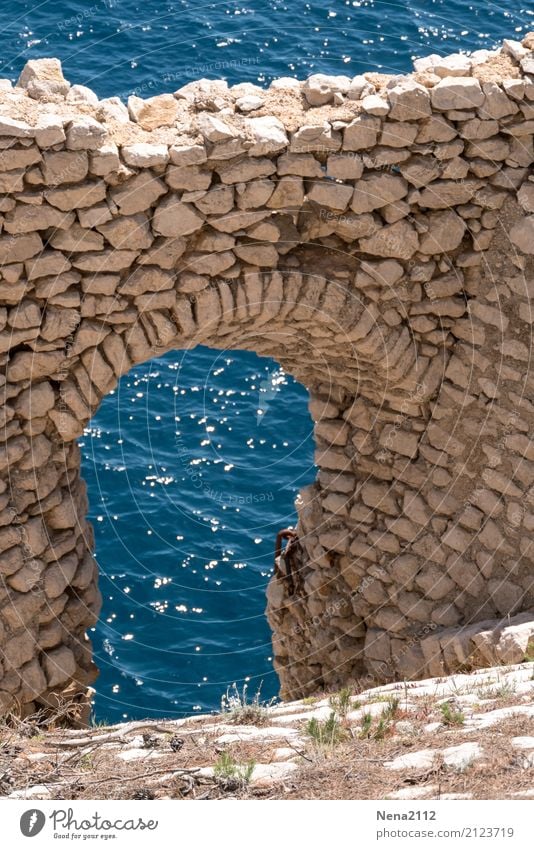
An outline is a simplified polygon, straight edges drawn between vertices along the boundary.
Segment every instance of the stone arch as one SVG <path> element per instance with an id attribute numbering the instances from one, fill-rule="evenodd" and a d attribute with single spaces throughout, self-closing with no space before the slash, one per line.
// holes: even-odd
<path id="1" fill-rule="evenodd" d="M 529 436 L 532 418 L 530 360 L 534 227 L 532 181 L 534 84 L 528 73 L 531 43 L 503 48 L 494 69 L 491 54 L 460 77 L 428 72 L 377 82 L 377 93 L 339 77 L 274 83 L 259 107 L 257 90 L 205 80 L 156 99 L 103 100 L 65 81 L 56 60 L 29 62 L 13 92 L 0 92 L 0 130 L 3 232 L 0 236 L 0 352 L 4 398 L 0 506 L 0 708 L 28 710 L 55 702 L 60 694 L 80 697 L 96 675 L 86 631 L 98 615 L 99 597 L 76 440 L 102 400 L 129 368 L 172 349 L 196 346 L 243 348 L 274 357 L 309 389 L 317 448 L 318 478 L 299 495 L 297 539 L 280 559 L 268 591 L 268 612 L 283 697 L 297 697 L 367 676 L 379 681 L 436 674 L 505 659 L 521 660 L 522 642 L 500 639 L 504 620 L 530 621 L 534 605 L 529 532 L 534 528 L 534 451 Z"/>

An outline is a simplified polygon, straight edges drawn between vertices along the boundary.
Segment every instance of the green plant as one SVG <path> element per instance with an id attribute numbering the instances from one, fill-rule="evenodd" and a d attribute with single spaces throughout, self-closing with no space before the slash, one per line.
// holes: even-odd
<path id="1" fill-rule="evenodd" d="M 516 694 L 516 684 L 513 682 L 506 682 L 506 681 L 491 687 L 479 689 L 479 697 L 486 699 L 492 699 L 507 698 Z"/>
<path id="2" fill-rule="evenodd" d="M 82 755 L 79 761 L 79 765 L 81 769 L 87 770 L 91 770 L 93 767 L 93 760 L 91 754 L 87 753 Z"/>
<path id="3" fill-rule="evenodd" d="M 333 710 L 327 719 L 322 721 L 314 717 L 309 720 L 306 725 L 306 732 L 318 746 L 334 746 L 341 742 L 345 738 L 346 734 L 340 723 L 336 714 Z"/>
<path id="4" fill-rule="evenodd" d="M 277 700 L 274 698 L 268 701 L 261 701 L 261 687 L 263 682 L 261 682 L 254 696 L 250 698 L 248 692 L 248 683 L 244 684 L 240 691 L 235 682 L 228 688 L 226 692 L 221 698 L 221 712 L 227 716 L 230 722 L 238 724 L 248 724 L 261 725 L 267 720 L 268 710 Z"/>
<path id="5" fill-rule="evenodd" d="M 395 697 L 389 697 L 387 700 L 387 704 L 382 711 L 375 730 L 372 735 L 373 739 L 380 740 L 384 739 L 389 729 L 391 728 L 391 724 L 397 713 L 400 702 L 399 698 Z M 370 729 L 370 724 L 366 731 L 368 733 Z"/>
<path id="6" fill-rule="evenodd" d="M 439 705 L 439 708 L 442 714 L 442 720 L 443 724 L 451 726 L 456 725 L 464 725 L 465 717 L 461 711 L 457 711 L 452 708 L 450 703 L 444 702 Z"/>
<path id="7" fill-rule="evenodd" d="M 359 737 L 363 738 L 368 737 L 372 724 L 373 718 L 371 713 L 367 712 L 362 717 L 362 723 Z"/>
<path id="8" fill-rule="evenodd" d="M 236 762 L 231 754 L 226 751 L 222 751 L 213 767 L 215 779 L 221 784 L 231 784 L 236 786 L 242 786 L 247 785 L 250 781 L 254 770 L 255 764 L 255 760 L 250 760 L 243 764 Z"/>
<path id="9" fill-rule="evenodd" d="M 356 707 L 356 705 L 352 705 L 351 692 L 349 688 L 342 688 L 337 694 L 333 694 L 329 699 L 329 704 L 332 709 L 341 719 L 345 719 L 351 707 Z"/>
<path id="10" fill-rule="evenodd" d="M 372 735 L 373 739 L 380 740 L 384 739 L 388 730 L 391 724 L 382 716 L 379 720 L 376 729 Z"/>
<path id="11" fill-rule="evenodd" d="M 388 700 L 387 705 L 382 712 L 382 718 L 385 722 L 389 722 L 394 719 L 396 715 L 399 708 L 400 703 L 400 699 L 396 697 L 390 697 Z"/>

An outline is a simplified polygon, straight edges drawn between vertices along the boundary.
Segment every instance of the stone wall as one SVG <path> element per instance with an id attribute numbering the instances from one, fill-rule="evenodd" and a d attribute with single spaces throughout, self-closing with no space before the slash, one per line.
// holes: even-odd
<path id="1" fill-rule="evenodd" d="M 308 388 L 317 446 L 318 480 L 298 496 L 298 540 L 280 560 L 268 592 L 268 611 L 283 696 L 295 697 L 367 676 L 381 680 L 424 675 L 490 661 L 468 648 L 477 642 L 455 639 L 462 650 L 448 652 L 449 640 L 534 607 L 531 542 L 534 518 L 533 378 L 530 371 L 534 287 L 534 33 L 521 43 L 509 41 L 498 51 L 419 60 L 409 76 L 311 77 L 306 83 L 278 79 L 267 89 L 205 80 L 148 100 L 99 99 L 88 88 L 67 83 L 56 60 L 29 61 L 16 86 L 0 81 L 0 380 L 3 397 L 0 460 L 0 709 L 25 711 L 82 693 L 96 675 L 86 630 L 96 622 L 100 603 L 77 441 L 104 396 L 131 367 L 167 351 L 196 345 L 249 350 L 273 357 Z"/>

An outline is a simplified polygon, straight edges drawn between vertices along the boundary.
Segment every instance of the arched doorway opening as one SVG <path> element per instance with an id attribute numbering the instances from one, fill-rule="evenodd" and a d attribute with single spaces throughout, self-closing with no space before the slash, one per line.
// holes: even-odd
<path id="1" fill-rule="evenodd" d="M 216 709 L 229 685 L 247 683 L 251 694 L 261 686 L 262 699 L 276 696 L 280 685 L 272 665 L 271 633 L 265 615 L 265 590 L 272 571 L 275 536 L 279 528 L 296 523 L 295 497 L 301 487 L 314 481 L 313 432 L 305 389 L 272 360 L 242 351 L 221 351 L 200 347 L 190 351 L 175 351 L 130 370 L 104 400 L 81 438 L 82 472 L 88 486 L 89 518 L 95 530 L 95 553 L 103 602 L 99 621 L 91 631 L 95 661 L 99 669 L 94 704 L 96 720 L 185 714 Z"/>

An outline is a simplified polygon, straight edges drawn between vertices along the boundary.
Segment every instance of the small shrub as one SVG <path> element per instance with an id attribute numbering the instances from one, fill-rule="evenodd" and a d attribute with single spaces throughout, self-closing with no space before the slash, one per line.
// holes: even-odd
<path id="1" fill-rule="evenodd" d="M 439 705 L 439 708 L 442 714 L 442 723 L 449 726 L 460 725 L 464 725 L 465 717 L 461 711 L 457 711 L 452 708 L 450 703 L 446 702 Z"/>
<path id="2" fill-rule="evenodd" d="M 362 718 L 362 724 L 359 737 L 363 738 L 368 737 L 372 724 L 373 718 L 371 713 L 365 713 Z"/>
<path id="3" fill-rule="evenodd" d="M 399 698 L 395 697 L 390 697 L 388 700 L 387 705 L 382 712 L 382 719 L 387 723 L 392 721 L 395 717 L 397 713 L 399 708 L 400 702 Z"/>
<path id="4" fill-rule="evenodd" d="M 227 688 L 226 694 L 221 697 L 221 713 L 225 714 L 230 722 L 237 724 L 249 724 L 260 725 L 266 722 L 268 714 L 268 708 L 272 706 L 277 699 L 274 698 L 268 701 L 261 701 L 261 682 L 254 696 L 250 698 L 248 692 L 248 684 L 244 684 L 240 691 L 235 682 L 231 686 Z"/>
<path id="5" fill-rule="evenodd" d="M 314 717 L 309 720 L 306 725 L 306 732 L 318 746 L 334 746 L 341 742 L 346 736 L 345 732 L 340 723 L 336 714 L 333 710 L 327 720 L 321 721 Z"/>
<path id="6" fill-rule="evenodd" d="M 350 709 L 356 709 L 361 706 L 361 703 L 357 701 L 352 701 L 351 689 L 347 688 L 343 688 L 336 694 L 329 697 L 329 704 L 332 709 L 341 719 L 345 719 Z"/>
<path id="7" fill-rule="evenodd" d="M 214 765 L 214 775 L 218 783 L 228 789 L 237 789 L 246 785 L 250 782 L 254 770 L 255 764 L 255 760 L 250 760 L 243 764 L 237 763 L 229 752 L 223 751 Z"/>
<path id="8" fill-rule="evenodd" d="M 84 770 L 93 770 L 93 759 L 91 754 L 87 753 L 82 755 L 78 763 L 79 767 Z"/>
<path id="9" fill-rule="evenodd" d="M 383 717 L 381 717 L 378 722 L 377 726 L 372 736 L 373 739 L 380 740 L 384 739 L 388 730 L 390 727 L 390 723 Z"/>
<path id="10" fill-rule="evenodd" d="M 400 701 L 397 697 L 388 697 L 387 704 L 383 709 L 375 730 L 372 735 L 373 739 L 377 740 L 381 740 L 385 738 L 392 725 L 392 722 L 396 715 L 399 707 Z"/>
<path id="11" fill-rule="evenodd" d="M 516 684 L 513 682 L 505 682 L 486 689 L 481 687 L 479 690 L 479 697 L 486 699 L 495 699 L 508 698 L 516 694 Z"/>

